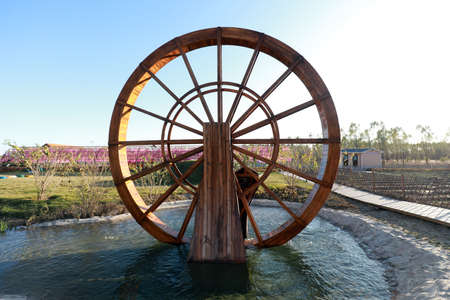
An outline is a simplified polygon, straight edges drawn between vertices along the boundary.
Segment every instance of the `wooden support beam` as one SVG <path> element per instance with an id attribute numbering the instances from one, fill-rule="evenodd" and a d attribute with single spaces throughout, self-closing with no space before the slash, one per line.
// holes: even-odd
<path id="1" fill-rule="evenodd" d="M 245 259 L 244 239 L 242 234 L 238 208 L 237 192 L 235 187 L 232 163 L 231 138 L 229 124 L 223 123 L 204 123 L 204 176 L 199 188 L 199 198 L 196 208 L 194 231 L 188 260 L 191 262 L 244 263 Z"/>

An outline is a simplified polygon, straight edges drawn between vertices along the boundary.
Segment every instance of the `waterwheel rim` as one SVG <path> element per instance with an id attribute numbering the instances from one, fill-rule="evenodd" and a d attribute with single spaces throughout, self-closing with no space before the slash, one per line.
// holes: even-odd
<path id="1" fill-rule="evenodd" d="M 170 131 L 172 127 L 179 126 L 170 114 L 166 116 L 158 116 L 134 105 L 141 91 L 150 80 L 155 80 L 175 101 L 174 106 L 189 111 L 189 107 L 183 100 L 196 92 L 205 110 L 208 120 L 202 120 L 192 112 L 195 120 L 202 123 L 214 121 L 203 98 L 204 88 L 212 86 L 218 97 L 219 107 L 223 91 L 232 86 L 237 95 L 244 93 L 252 94 L 246 86 L 259 53 L 265 53 L 286 66 L 287 70 L 261 95 L 256 95 L 255 108 L 268 107 L 270 117 L 264 126 L 268 125 L 272 126 L 273 137 L 268 141 L 259 140 L 259 144 L 271 144 L 275 148 L 270 159 L 249 153 L 237 145 L 246 139 L 238 139 L 255 128 L 239 128 L 249 116 L 242 115 L 231 127 L 233 143 L 233 158 L 244 168 L 248 168 L 236 154 L 241 153 L 266 162 L 268 166 L 257 186 L 260 186 L 275 198 L 282 208 L 288 212 L 291 218 L 273 231 L 245 241 L 247 245 L 266 247 L 281 245 L 295 236 L 313 220 L 328 197 L 337 172 L 340 150 L 340 132 L 338 119 L 331 95 L 319 75 L 307 61 L 293 49 L 273 37 L 254 31 L 238 28 L 219 27 L 192 32 L 176 38 L 161 46 L 142 61 L 126 82 L 116 102 L 110 123 L 109 142 L 109 152 L 112 176 L 120 196 L 130 213 L 143 228 L 160 241 L 177 244 L 189 242 L 189 238 L 184 236 L 186 229 L 186 217 L 191 218 L 196 202 L 196 189 L 186 181 L 190 172 L 198 168 L 202 160 L 201 156 L 188 171 L 182 174 L 180 170 L 169 168 L 176 163 L 170 149 Z M 166 168 L 176 182 L 164 193 L 170 195 L 179 186 L 189 190 L 195 196 L 189 208 L 182 226 L 178 231 L 170 228 L 153 213 L 161 203 L 167 199 L 167 195 L 157 200 L 158 205 L 147 205 L 140 195 L 133 181 L 140 177 L 130 173 L 126 149 L 128 145 L 138 144 L 142 145 L 146 141 L 127 141 L 127 132 L 130 115 L 134 109 L 162 120 L 165 123 L 160 142 L 164 156 L 162 166 L 157 166 L 153 169 Z M 314 186 L 301 209 L 295 210 L 289 209 L 281 199 L 263 183 L 275 167 L 313 182 Z M 278 162 L 278 149 L 281 144 L 323 144 L 322 157 L 319 170 L 315 177 L 285 167 Z M 322 128 L 322 138 L 288 139 L 280 139 L 276 121 L 310 107 L 316 107 Z M 274 116 L 265 100 L 290 73 L 298 77 L 307 89 L 312 99 Z M 241 83 L 226 82 L 222 80 L 222 44 L 253 49 L 253 53 Z M 195 78 L 186 53 L 208 46 L 217 46 L 217 80 L 206 84 L 200 85 Z M 180 56 L 184 61 L 193 82 L 194 88 L 178 98 L 157 76 L 158 71 L 171 61 Z M 218 109 L 217 122 L 231 122 L 236 111 L 236 97 L 229 113 L 225 114 L 222 107 Z M 187 152 L 186 156 L 202 153 L 202 145 Z M 202 141 L 203 135 L 185 124 L 181 124 L 186 129 L 199 135 Z M 255 232 L 259 232 L 257 225 L 252 223 Z M 168 125 L 169 137 L 165 134 Z M 146 170 L 148 175 L 153 170 Z"/>

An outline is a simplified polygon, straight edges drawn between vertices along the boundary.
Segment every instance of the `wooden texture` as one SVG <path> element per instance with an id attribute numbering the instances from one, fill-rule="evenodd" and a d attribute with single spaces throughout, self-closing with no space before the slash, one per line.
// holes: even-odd
<path id="1" fill-rule="evenodd" d="M 235 172 L 239 187 L 239 189 L 245 196 L 240 197 L 239 202 L 239 209 L 240 219 L 243 237 L 247 238 L 248 233 L 248 229 L 247 220 L 248 216 L 243 203 L 242 202 L 242 198 L 250 205 L 254 196 L 256 189 L 254 189 L 248 193 L 245 193 L 245 191 L 258 181 L 258 173 L 250 168 L 241 168 Z"/>
<path id="2" fill-rule="evenodd" d="M 323 81 L 308 61 L 293 49 L 273 37 L 254 31 L 238 28 L 225 27 L 200 30 L 177 37 L 158 48 L 140 63 L 125 84 L 117 99 L 111 119 L 109 135 L 109 154 L 111 165 L 111 172 L 119 194 L 129 211 L 142 227 L 160 241 L 175 244 L 192 242 L 186 232 L 194 211 L 197 210 L 190 258 L 192 261 L 239 262 L 246 260 L 242 244 L 263 247 L 271 247 L 286 243 L 308 225 L 317 214 L 327 198 L 335 178 L 340 156 L 340 131 L 338 119 L 331 96 Z M 315 183 L 301 210 L 291 210 L 283 202 L 264 182 L 275 168 L 307 179 Z M 292 218 L 268 233 L 261 233 L 250 205 L 252 194 L 260 187 L 269 193 Z M 279 159 L 280 146 L 284 144 L 321 144 L 323 148 L 319 171 L 315 175 L 305 174 L 298 170 L 284 166 Z M 166 200 L 179 186 L 194 195 L 194 200 L 186 213 L 179 231 L 170 228 L 153 213 L 160 203 Z M 310 99 L 300 99 L 289 108 L 275 114 L 266 101 L 288 76 L 296 76 L 311 95 Z M 280 138 L 278 121 L 293 118 L 298 126 L 304 126 L 299 115 L 305 110 L 315 110 L 322 127 L 322 136 L 318 138 Z M 285 71 L 260 95 L 247 86 L 260 53 L 264 53 L 285 66 Z M 134 181 L 165 168 L 176 182 L 154 203 L 145 203 L 137 190 Z M 237 82 L 223 81 L 223 46 L 244 47 L 253 50 L 242 79 Z M 127 147 L 137 145 L 161 145 L 164 162 L 132 175 L 127 161 Z M 165 117 L 135 105 L 136 101 L 146 84 L 153 79 L 173 100 Z M 135 111 L 163 122 L 161 140 L 142 139 L 133 141 L 127 139 L 128 122 Z M 155 75 L 168 63 L 177 58 L 184 62 L 185 70 L 192 82 L 192 88 L 179 96 Z M 198 82 L 188 57 L 187 53 L 209 46 L 217 47 L 217 60 L 211 61 L 211 67 L 216 68 L 217 76 L 210 82 Z M 249 172 L 249 168 L 239 157 L 242 153 L 265 163 L 265 167 L 249 186 L 242 186 L 231 168 L 234 162 Z M 202 184 L 196 186 L 188 181 L 189 173 L 199 166 L 201 161 L 194 162 L 195 166 L 183 173 L 178 169 L 176 162 L 199 156 L 202 151 L 204 160 Z M 271 149 L 271 157 L 263 157 L 259 154 L 237 146 L 239 144 L 268 145 Z M 178 156 L 173 155 L 171 148 L 173 144 L 202 145 Z M 174 127 L 197 135 L 197 139 L 172 139 L 172 132 Z M 199 130 L 177 119 L 184 110 L 204 129 Z M 271 135 L 257 138 L 245 138 L 249 134 L 265 126 L 270 126 Z M 242 232 L 248 218 L 257 238 L 243 240 Z M 266 118 L 244 128 L 240 128 L 258 110 L 262 111 Z M 234 99 L 229 110 L 224 112 L 224 93 L 232 93 Z M 243 98 L 253 102 L 246 110 L 238 109 Z M 194 111 L 192 103 L 204 110 L 205 120 Z M 206 102 L 206 94 L 217 93 L 217 100 Z M 216 104 L 216 121 L 208 108 Z M 240 212 L 236 198 L 240 199 Z M 214 241 L 211 245 L 204 241 Z"/>
<path id="3" fill-rule="evenodd" d="M 240 263 L 245 262 L 244 240 L 242 234 L 239 216 L 237 198 L 237 194 L 234 182 L 231 147 L 231 140 L 230 129 L 228 125 L 223 123 L 205 123 L 204 130 L 204 174 L 208 175 L 204 177 L 200 187 L 198 203 L 196 209 L 194 232 L 189 255 L 189 261 L 194 262 L 207 262 Z"/>

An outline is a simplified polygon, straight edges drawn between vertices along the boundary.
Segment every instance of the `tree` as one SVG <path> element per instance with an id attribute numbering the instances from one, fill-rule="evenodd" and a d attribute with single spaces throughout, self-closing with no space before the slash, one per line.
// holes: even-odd
<path id="1" fill-rule="evenodd" d="M 443 139 L 443 142 L 450 143 L 450 128 L 449 128 Z"/>
<path id="2" fill-rule="evenodd" d="M 429 164 L 430 155 L 432 150 L 431 143 L 433 139 L 433 134 L 430 127 L 428 126 L 423 126 L 419 124 L 419 125 L 416 126 L 416 128 L 419 132 L 421 135 L 421 143 L 420 141 L 421 151 L 422 151 L 427 165 Z"/>
<path id="3" fill-rule="evenodd" d="M 72 170 L 78 170 L 80 176 L 80 180 L 78 184 L 74 186 L 78 196 L 80 203 L 73 206 L 72 210 L 77 218 L 92 217 L 101 213 L 102 207 L 102 202 L 106 197 L 108 190 L 106 188 L 110 181 L 104 179 L 109 173 L 109 165 L 107 161 L 107 152 L 103 149 L 98 149 L 95 151 L 87 151 L 81 149 L 76 157 L 72 157 Z"/>
<path id="4" fill-rule="evenodd" d="M 12 148 L 9 154 L 16 163 L 25 168 L 31 171 L 36 189 L 36 200 L 47 200 L 51 183 L 56 184 L 54 180 L 56 173 L 63 173 L 68 170 L 70 158 L 68 154 L 60 148 L 50 148 L 48 145 L 32 147 L 21 147 L 12 142 L 8 142 L 8 145 Z"/>
<path id="5" fill-rule="evenodd" d="M 375 144 L 377 148 L 383 152 L 382 155 L 382 160 L 383 166 L 385 165 L 385 161 L 390 159 L 390 155 L 388 147 L 388 132 L 383 122 L 382 121 L 378 122 L 377 123 L 376 121 L 371 123 L 371 128 L 376 131 Z"/>
<path id="6" fill-rule="evenodd" d="M 360 125 L 352 122 L 349 127 L 348 134 L 349 136 L 350 146 L 356 148 L 360 148 L 362 145 L 363 135 L 360 131 Z"/>

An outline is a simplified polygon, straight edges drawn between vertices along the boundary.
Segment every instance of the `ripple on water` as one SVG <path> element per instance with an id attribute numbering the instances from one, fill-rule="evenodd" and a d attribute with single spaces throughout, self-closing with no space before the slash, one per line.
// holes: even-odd
<path id="1" fill-rule="evenodd" d="M 0 236 L 0 298 L 4 295 L 19 295 L 31 298 L 62 299 L 89 298 L 142 298 L 154 297 L 159 299 L 228 298 L 250 297 L 269 298 L 275 297 L 297 299 L 375 298 L 380 299 L 389 299 L 388 284 L 383 276 L 384 270 L 380 263 L 370 259 L 349 234 L 317 217 L 299 236 L 282 246 L 269 249 L 247 249 L 247 265 L 204 265 L 186 264 L 186 258 L 189 250 L 188 246 L 175 246 L 159 243 L 145 232 L 132 220 L 116 224 L 100 223 L 58 227 L 38 228 L 31 230 L 9 232 Z M 281 209 L 256 207 L 254 213 L 259 220 L 264 220 L 261 224 L 261 231 L 268 231 L 286 219 L 286 214 Z M 158 212 L 160 216 L 176 228 L 180 226 L 185 210 L 175 209 Z"/>

